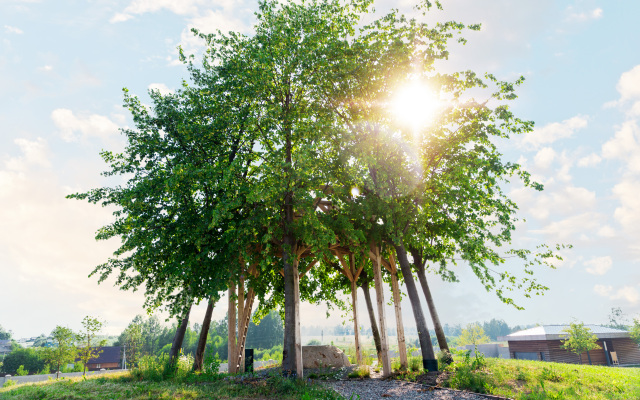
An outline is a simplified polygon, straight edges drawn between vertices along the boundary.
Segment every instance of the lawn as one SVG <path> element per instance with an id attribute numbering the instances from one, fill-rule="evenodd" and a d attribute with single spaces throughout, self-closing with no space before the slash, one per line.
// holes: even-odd
<path id="1" fill-rule="evenodd" d="M 336 400 L 341 399 L 339 395 L 316 384 L 289 380 L 276 375 L 258 379 L 248 376 L 225 379 L 223 375 L 213 378 L 202 378 L 195 376 L 183 381 L 168 380 L 160 381 L 138 380 L 128 373 L 84 379 L 77 378 L 0 388 L 0 399 L 18 399 L 22 400 L 39 399 L 109 400 L 114 399 L 225 399 L 301 399 L 309 400 L 316 399 Z"/>
<path id="2" fill-rule="evenodd" d="M 547 399 L 579 399 L 584 400 L 619 399 L 621 400 L 640 399 L 640 368 L 625 368 L 568 364 L 554 363 L 550 362 L 488 358 L 480 365 L 473 365 L 473 358 L 468 362 L 461 358 L 446 369 L 441 382 L 442 386 L 502 396 L 520 400 Z"/>

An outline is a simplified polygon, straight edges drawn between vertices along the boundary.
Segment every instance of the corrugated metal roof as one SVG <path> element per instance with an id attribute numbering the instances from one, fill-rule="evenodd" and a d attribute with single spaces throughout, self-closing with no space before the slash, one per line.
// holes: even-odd
<path id="1" fill-rule="evenodd" d="M 110 347 L 105 346 L 98 349 L 103 351 L 97 358 L 94 358 L 89 361 L 90 364 L 98 364 L 115 363 L 119 363 L 121 360 L 121 346 L 108 346 Z"/>
<path id="2" fill-rule="evenodd" d="M 500 341 L 516 341 L 539 340 L 555 340 L 565 338 L 567 334 L 563 331 L 569 328 L 569 325 L 544 325 L 512 333 L 509 335 L 497 338 Z M 623 338 L 629 337 L 629 333 L 623 330 L 615 329 L 598 325 L 588 324 L 583 325 L 589 329 L 600 339 Z"/>

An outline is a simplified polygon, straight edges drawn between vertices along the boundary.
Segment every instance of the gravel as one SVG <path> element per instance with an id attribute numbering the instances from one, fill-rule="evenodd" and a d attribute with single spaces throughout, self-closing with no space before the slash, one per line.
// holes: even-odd
<path id="1" fill-rule="evenodd" d="M 353 399 L 368 400 L 388 398 L 409 399 L 407 400 L 418 399 L 457 400 L 486 400 L 486 397 L 481 396 L 471 393 L 456 391 L 445 389 L 434 389 L 420 384 L 403 381 L 369 379 L 367 380 L 329 381 L 321 383 L 324 385 L 331 388 L 349 400 L 353 394 Z"/>

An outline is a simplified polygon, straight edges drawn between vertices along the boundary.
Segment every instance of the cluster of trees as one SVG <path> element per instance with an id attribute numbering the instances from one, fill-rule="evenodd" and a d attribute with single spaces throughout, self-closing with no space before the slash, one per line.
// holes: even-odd
<path id="1" fill-rule="evenodd" d="M 128 367 L 135 367 L 141 358 L 145 356 L 158 356 L 169 355 L 178 326 L 177 322 L 170 326 L 165 326 L 161 324 L 157 316 L 153 315 L 146 319 L 141 315 L 137 315 L 122 332 L 114 343 L 115 346 L 123 346 L 125 353 Z M 275 312 L 271 312 L 261 319 L 258 324 L 251 321 L 247 335 L 246 346 L 258 350 L 267 350 L 282 345 L 283 335 L 283 329 L 282 320 L 279 314 Z M 222 361 L 226 361 L 228 357 L 228 317 L 218 321 L 211 321 L 207 334 L 206 351 L 219 356 Z M 199 338 L 202 333 L 202 325 L 196 323 L 186 327 L 180 351 L 184 355 L 190 354 L 195 357 L 198 346 Z"/>
<path id="2" fill-rule="evenodd" d="M 151 90 L 151 108 L 125 90 L 125 105 L 132 114 L 135 128 L 123 130 L 129 144 L 121 155 L 106 151 L 101 154 L 110 167 L 103 175 L 127 177 L 125 184 L 68 196 L 117 208 L 114 222 L 100 229 L 96 239 L 121 238 L 122 244 L 113 257 L 93 271 L 103 281 L 113 273 L 122 289 L 144 288 L 148 309 L 165 306 L 179 321 L 169 355 L 175 357 L 185 338 L 191 306 L 203 300 L 209 304 L 203 326 L 210 326 L 212 307 L 226 290 L 229 299 L 228 344 L 230 359 L 241 360 L 254 301 L 258 301 L 256 320 L 279 308 L 284 315 L 283 372 L 302 376 L 299 301 L 326 302 L 330 307 L 353 308 L 354 324 L 357 328 L 356 288 L 365 292 L 369 317 L 380 354 L 386 341 L 382 284 L 392 285 L 398 329 L 402 328 L 399 283 L 404 283 L 411 304 L 424 361 L 437 364 L 414 276 L 418 278 L 432 318 L 440 348 L 448 348 L 426 278 L 427 269 L 454 283 L 461 259 L 489 291 L 516 307 L 508 291 L 521 288 L 527 296 L 544 292 L 547 288 L 534 279 L 535 269 L 557 256 L 544 244 L 535 251 L 524 249 L 499 250 L 511 242 L 517 206 L 501 189 L 503 182 L 516 181 L 535 190 L 542 190 L 518 164 L 504 161 L 495 143 L 532 130 L 533 122 L 518 119 L 506 104 L 516 98 L 515 89 L 524 79 L 503 83 L 490 74 L 481 77 L 470 71 L 442 74 L 435 66 L 448 58 L 447 41 L 464 41 L 460 33 L 480 26 L 449 22 L 430 25 L 393 12 L 375 20 L 371 1 L 312 0 L 308 2 L 261 0 L 252 37 L 236 33 L 198 34 L 208 45 L 201 67 L 196 65 L 193 56 L 180 55 L 191 73 L 191 81 L 171 95 Z M 407 87 L 425 87 L 443 102 L 430 121 L 403 121 L 393 114 L 394 99 Z M 198 340 L 195 369 L 199 368 L 209 329 L 203 329 Z M 525 274 L 521 277 L 504 265 L 507 257 L 514 257 Z M 368 287 L 376 287 L 379 319 L 375 318 Z M 417 7 L 425 13 L 433 4 L 424 0 Z M 340 293 L 351 293 L 352 304 L 346 303 Z M 417 107 L 413 116 L 428 114 L 428 110 Z M 362 25 L 363 15 L 374 22 Z M 422 107 L 420 99 L 408 100 Z"/>
<path id="3" fill-rule="evenodd" d="M 9 331 L 5 330 L 0 324 L 0 340 L 10 340 L 12 336 L 12 335 L 11 331 Z"/>
<path id="4" fill-rule="evenodd" d="M 23 348 L 13 342 L 11 353 L 4 358 L 0 371 L 6 374 L 23 374 L 48 373 L 53 369 L 57 374 L 66 369 L 69 364 L 73 365 L 78 361 L 82 371 L 86 373 L 87 364 L 92 359 L 97 357 L 102 351 L 98 348 L 105 345 L 105 340 L 97 340 L 104 323 L 95 317 L 87 316 L 82 320 L 82 330 L 74 333 L 69 327 L 58 326 L 52 331 L 50 336 L 53 341 L 53 346 L 47 347 Z"/>

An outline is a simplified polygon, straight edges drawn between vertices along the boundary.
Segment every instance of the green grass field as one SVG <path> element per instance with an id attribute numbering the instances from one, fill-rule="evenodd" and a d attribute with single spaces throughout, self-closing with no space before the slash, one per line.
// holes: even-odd
<path id="1" fill-rule="evenodd" d="M 573 399 L 587 400 L 618 399 L 623 400 L 640 399 L 640 368 L 625 368 L 568 364 L 534 361 L 487 358 L 484 366 L 474 370 L 460 359 L 447 368 L 448 377 L 442 386 L 502 396 L 520 400 L 549 399 Z"/>

